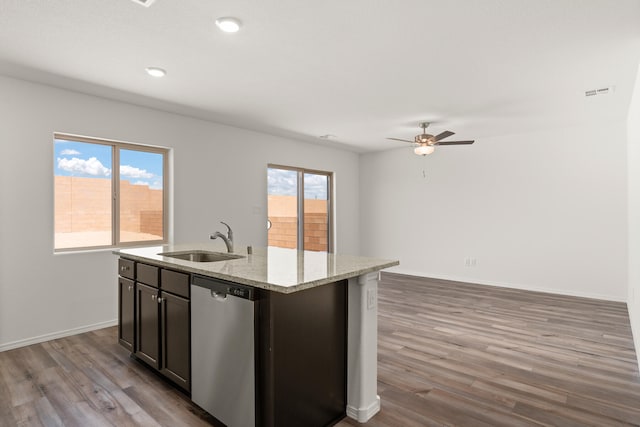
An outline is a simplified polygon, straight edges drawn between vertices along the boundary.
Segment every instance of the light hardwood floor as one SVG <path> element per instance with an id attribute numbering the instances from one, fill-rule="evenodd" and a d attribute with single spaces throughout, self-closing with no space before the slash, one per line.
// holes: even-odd
<path id="1" fill-rule="evenodd" d="M 384 273 L 379 294 L 379 389 L 383 410 L 365 425 L 370 427 L 451 426 L 597 426 L 640 425 L 640 382 L 625 304 L 492 287 L 439 281 Z M 134 360 L 117 343 L 115 327 L 0 353 L 0 426 L 130 426 L 189 426 L 212 425 L 212 420 L 179 392 Z M 339 427 L 358 426 L 353 420 L 346 419 L 338 423 Z"/>

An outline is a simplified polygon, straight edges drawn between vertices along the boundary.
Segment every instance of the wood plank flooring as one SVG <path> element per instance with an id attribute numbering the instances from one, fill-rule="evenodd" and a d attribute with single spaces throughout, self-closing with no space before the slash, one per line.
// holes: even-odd
<path id="1" fill-rule="evenodd" d="M 204 426 L 216 425 L 210 416 L 190 402 L 189 398 L 138 362 L 130 358 L 128 351 L 117 344 L 117 327 L 104 329 L 21 348 L 0 353 L 0 426 L 71 426 L 75 427 L 114 426 Z"/>
<path id="2" fill-rule="evenodd" d="M 607 426 L 640 425 L 640 382 L 625 304 L 492 287 L 441 281 L 384 273 L 379 293 L 379 390 L 383 410 L 365 425 L 371 427 L 452 426 Z M 0 426 L 214 426 L 212 419 L 185 396 L 133 359 L 117 343 L 117 329 L 113 327 L 0 353 Z M 346 419 L 336 424 L 340 427 L 360 426 L 356 421 Z"/>
<path id="3" fill-rule="evenodd" d="M 379 354 L 378 389 L 382 402 L 382 411 L 365 425 L 369 427 L 406 426 L 617 426 L 640 425 L 640 381 L 626 305 L 621 303 L 435 280 L 384 273 L 379 292 Z M 346 418 L 337 425 L 343 427 L 361 425 Z"/>

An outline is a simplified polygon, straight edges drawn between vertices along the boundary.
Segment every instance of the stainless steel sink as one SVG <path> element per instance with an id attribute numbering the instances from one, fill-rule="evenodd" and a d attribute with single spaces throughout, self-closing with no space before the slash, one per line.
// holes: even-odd
<path id="1" fill-rule="evenodd" d="M 162 256 L 180 259 L 193 262 L 216 262 L 244 258 L 244 256 L 235 254 L 216 252 L 212 252 L 200 250 L 195 250 L 193 251 L 169 252 L 157 254 Z"/>

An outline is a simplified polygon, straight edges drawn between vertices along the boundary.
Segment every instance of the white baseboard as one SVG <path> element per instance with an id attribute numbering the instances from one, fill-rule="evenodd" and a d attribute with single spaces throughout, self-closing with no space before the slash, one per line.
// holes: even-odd
<path id="1" fill-rule="evenodd" d="M 2 344 L 0 344 L 0 352 L 43 342 L 64 337 L 83 333 L 117 325 L 117 319 L 89 325 L 42 335 L 30 338 L 24 339 Z"/>
<path id="2" fill-rule="evenodd" d="M 380 411 L 380 396 L 376 396 L 376 400 L 367 407 L 363 408 L 356 408 L 347 404 L 346 412 L 347 416 L 361 423 L 365 423 Z"/>
<path id="3" fill-rule="evenodd" d="M 499 287 L 546 293 L 595 299 L 617 302 L 626 302 L 625 298 L 613 297 L 609 295 L 604 295 L 585 292 L 580 292 L 561 290 L 550 288 L 538 287 L 534 287 L 526 285 L 489 281 L 478 280 L 476 279 L 456 277 L 444 275 L 436 275 L 419 272 L 410 271 L 398 268 L 394 268 L 387 273 L 415 276 L 440 280 L 444 280 L 464 283 L 485 285 Z"/>

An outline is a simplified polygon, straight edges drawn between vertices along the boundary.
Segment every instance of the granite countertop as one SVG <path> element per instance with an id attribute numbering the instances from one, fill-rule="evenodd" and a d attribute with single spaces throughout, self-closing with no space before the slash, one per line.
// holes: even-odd
<path id="1" fill-rule="evenodd" d="M 115 250 L 113 253 L 125 258 L 164 267 L 221 279 L 281 293 L 291 293 L 399 265 L 399 261 L 338 254 L 328 254 L 323 252 L 303 251 L 274 247 L 254 247 L 252 255 L 247 254 L 245 246 L 238 246 L 235 253 L 244 257 L 226 261 L 208 262 L 195 262 L 159 255 L 166 252 L 201 251 L 222 252 L 220 245 L 213 242 L 204 243 L 154 246 L 148 247 Z"/>

